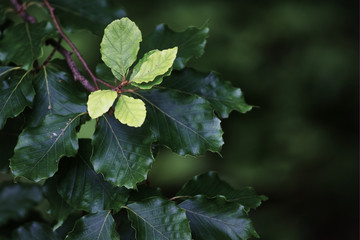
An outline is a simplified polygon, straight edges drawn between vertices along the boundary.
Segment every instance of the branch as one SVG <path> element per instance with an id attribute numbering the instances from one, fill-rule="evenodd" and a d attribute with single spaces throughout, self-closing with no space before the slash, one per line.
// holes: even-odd
<path id="1" fill-rule="evenodd" d="M 57 29 L 60 34 L 70 46 L 73 50 L 83 65 L 86 70 L 89 74 L 93 80 L 97 90 L 98 89 L 99 89 L 97 82 L 100 79 L 97 79 L 88 66 L 86 62 L 79 52 L 75 46 L 65 34 L 62 30 L 59 24 L 56 19 L 54 12 L 54 8 L 51 6 L 47 0 L 43 0 L 44 3 L 48 9 L 50 13 L 52 19 Z"/>
<path id="2" fill-rule="evenodd" d="M 25 12 L 25 7 L 17 0 L 10 0 L 14 7 L 18 15 L 19 14 L 25 22 L 32 23 L 32 24 L 37 23 L 37 21 L 35 17 L 28 15 L 26 11 Z"/>

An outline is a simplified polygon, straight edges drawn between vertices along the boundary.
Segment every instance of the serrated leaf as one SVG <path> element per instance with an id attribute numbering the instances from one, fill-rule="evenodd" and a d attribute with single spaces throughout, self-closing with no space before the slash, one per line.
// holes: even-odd
<path id="1" fill-rule="evenodd" d="M 4 127 L 5 123 L 8 118 L 12 118 L 17 116 L 27 107 L 31 107 L 34 97 L 35 93 L 32 85 L 32 81 L 29 76 L 29 72 L 22 71 L 17 67 L 12 68 L 10 67 L 0 67 L 0 130 Z"/>
<path id="2" fill-rule="evenodd" d="M 205 195 L 208 197 L 214 197 L 218 195 L 224 195 L 228 201 L 236 202 L 244 206 L 246 210 L 260 206 L 261 202 L 267 200 L 266 196 L 256 194 L 254 189 L 250 187 L 247 187 L 240 190 L 236 190 L 227 183 L 221 180 L 215 172 L 210 172 L 197 176 L 196 176 L 185 184 L 179 191 L 176 195 L 179 196 L 194 196 L 200 194 Z"/>
<path id="3" fill-rule="evenodd" d="M 179 208 L 173 202 L 157 197 L 133 203 L 126 206 L 128 217 L 132 224 L 132 226 L 136 231 L 136 240 L 151 239 L 180 239 L 182 240 L 191 239 L 191 235 L 189 226 L 189 222 L 183 210 Z"/>
<path id="4" fill-rule="evenodd" d="M 174 91 L 169 91 L 153 90 L 150 92 L 141 92 L 137 93 L 147 106 L 147 112 L 151 126 L 160 144 L 168 146 L 175 152 L 181 155 L 189 154 L 194 155 L 204 154 L 208 150 L 215 152 L 219 152 L 223 144 L 222 133 L 219 119 L 214 114 L 211 105 L 205 100 L 197 96 L 184 94 Z"/>
<path id="5" fill-rule="evenodd" d="M 79 140 L 79 151 L 76 158 L 66 159 L 65 166 L 60 169 L 59 174 L 59 183 L 57 187 L 59 193 L 68 203 L 70 205 L 77 209 L 79 209 L 94 213 L 103 210 L 115 210 L 115 212 L 120 211 L 121 207 L 126 203 L 129 194 L 127 189 L 116 187 L 105 181 L 102 175 L 95 172 L 90 161 L 90 157 L 92 153 L 91 140 Z"/>
<path id="6" fill-rule="evenodd" d="M 135 62 L 137 54 L 139 50 L 139 46 L 142 39 L 141 33 L 135 23 L 125 17 L 119 20 L 116 20 L 111 23 L 105 28 L 100 50 L 102 57 L 102 59 L 107 66 L 111 68 L 112 72 L 117 79 L 122 80 L 126 75 L 129 67 Z"/>
<path id="7" fill-rule="evenodd" d="M 146 116 L 146 110 L 144 102 L 140 99 L 136 99 L 125 95 L 121 95 L 118 100 L 116 104 L 114 114 L 117 119 L 122 123 L 132 127 L 139 127 L 144 123 Z"/>
<path id="8" fill-rule="evenodd" d="M 202 28 L 190 27 L 182 32 L 176 32 L 172 30 L 167 26 L 163 24 L 159 24 L 155 29 L 153 33 L 146 37 L 141 45 L 141 52 L 140 56 L 145 53 L 153 49 L 158 49 L 160 50 L 178 46 L 178 53 L 176 59 L 174 63 L 174 69 L 183 69 L 188 61 L 193 57 L 200 57 L 204 53 L 204 49 L 206 44 L 206 39 L 208 36 L 209 28 L 205 26 L 201 27 Z"/>
<path id="9" fill-rule="evenodd" d="M 48 178 L 54 175 L 58 168 L 58 163 L 62 156 L 66 156 L 70 157 L 75 155 L 78 149 L 77 137 L 75 128 L 79 125 L 81 116 L 87 113 L 81 113 L 79 114 L 71 114 L 67 116 L 52 115 L 52 114 L 46 116 L 41 124 L 37 127 L 27 128 L 20 134 L 19 139 L 14 151 L 14 155 L 10 160 L 10 167 L 12 172 L 15 177 L 23 176 L 31 180 L 38 181 Z"/>
<path id="10" fill-rule="evenodd" d="M 1 58 L 0 60 L 7 64 L 8 63 L 12 62 L 18 65 L 22 66 L 22 68 L 27 70 L 31 69 L 34 61 L 39 58 L 42 54 L 42 46 L 45 39 L 53 34 L 53 27 L 46 22 L 42 22 L 33 24 L 25 23 L 21 23 L 11 27 L 7 28 L 7 30 L 4 34 L 4 38 L 1 40 L 0 49 L 0 54 Z"/>
<path id="11" fill-rule="evenodd" d="M 100 119 L 93 137 L 92 146 L 93 144 L 93 154 L 91 160 L 93 164 L 95 171 L 104 175 L 104 179 L 119 187 L 124 186 L 127 188 L 136 188 L 136 184 L 146 179 L 147 174 L 151 167 L 153 160 L 151 152 L 151 145 L 154 140 L 153 136 L 148 126 L 144 125 L 139 128 L 132 128 L 122 124 L 113 117 L 104 115 Z"/>
<path id="12" fill-rule="evenodd" d="M 60 237 L 54 232 L 53 231 L 50 226 L 43 223 L 33 222 L 32 223 L 28 223 L 23 226 L 22 226 L 15 230 L 15 231 L 12 238 L 14 240 L 27 240 L 31 239 L 42 240 L 47 240 L 51 239 L 52 240 L 60 240 Z"/>
<path id="13" fill-rule="evenodd" d="M 254 229 L 250 220 L 242 206 L 234 202 L 229 202 L 223 197 L 217 197 L 209 199 L 202 195 L 198 195 L 179 204 L 179 207 L 184 209 L 189 220 L 192 233 L 194 239 L 204 240 L 231 239 L 248 239 L 252 237 L 258 237 L 258 235 Z"/>
<path id="14" fill-rule="evenodd" d="M 67 204 L 63 198 L 61 197 L 57 191 L 58 179 L 58 177 L 53 177 L 48 179 L 47 180 L 42 188 L 45 196 L 49 203 L 49 207 L 48 212 L 57 222 L 53 228 L 54 230 L 61 226 L 73 210 L 73 208 Z"/>
<path id="15" fill-rule="evenodd" d="M 101 116 L 108 111 L 111 106 L 112 106 L 114 102 L 117 97 L 117 92 L 112 90 L 98 90 L 94 92 L 91 92 L 88 98 L 88 102 L 87 103 L 89 116 L 93 119 L 97 118 Z"/>
<path id="16" fill-rule="evenodd" d="M 79 1 L 67 0 L 48 0 L 56 10 L 55 14 L 61 19 L 61 23 L 69 30 L 78 29 L 86 29 L 100 36 L 103 34 L 103 31 L 107 24 L 109 24 L 112 20 L 121 18 L 125 16 L 126 12 L 111 0 L 83 0 Z"/>
<path id="17" fill-rule="evenodd" d="M 32 208 L 36 205 L 39 204 L 42 199 L 42 194 L 38 186 L 33 185 L 13 184 L 7 184 L 0 187 L 0 226 L 6 224 L 9 220 L 13 220 L 18 221 L 24 219 Z"/>
<path id="18" fill-rule="evenodd" d="M 130 81 L 138 84 L 145 83 L 153 81 L 156 77 L 167 73 L 173 64 L 174 60 L 175 60 L 178 48 L 176 47 L 160 51 L 158 50 L 153 50 L 145 54 L 143 58 L 141 58 L 137 64 L 136 64 L 130 77 Z"/>
<path id="19" fill-rule="evenodd" d="M 213 72 L 207 73 L 200 73 L 195 70 L 187 68 L 181 71 L 174 71 L 170 77 L 159 86 L 159 88 L 171 89 L 190 94 L 195 94 L 208 100 L 219 115 L 223 118 L 227 118 L 232 110 L 235 110 L 245 114 L 253 108 L 246 103 L 241 89 L 233 87 L 231 83 L 222 79 L 219 74 Z"/>
<path id="20" fill-rule="evenodd" d="M 55 114 L 64 116 L 73 113 L 78 113 L 85 112 L 86 110 L 87 93 L 83 89 L 79 89 L 71 74 L 68 69 L 63 68 L 61 65 L 62 62 L 58 61 L 59 62 L 52 62 L 45 67 L 43 67 L 39 73 L 33 79 L 35 91 L 36 93 L 32 110 L 30 117 L 28 120 L 27 125 L 33 127 L 38 126 L 46 115 L 51 114 Z"/>
<path id="21" fill-rule="evenodd" d="M 115 223 L 113 218 L 109 211 L 101 211 L 94 214 L 89 214 L 77 220 L 73 230 L 67 236 L 64 240 L 116 240 L 120 239 L 118 234 L 115 230 Z"/>

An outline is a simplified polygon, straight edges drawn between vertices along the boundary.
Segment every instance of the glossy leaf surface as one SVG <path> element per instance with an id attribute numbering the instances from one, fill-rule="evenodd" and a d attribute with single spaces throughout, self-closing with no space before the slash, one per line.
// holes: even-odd
<path id="1" fill-rule="evenodd" d="M 34 97 L 35 93 L 32 85 L 32 81 L 28 73 L 17 68 L 5 67 L 0 67 L 0 125 L 0 129 L 3 128 L 7 118 L 12 118 L 17 116 L 27 107 L 31 107 Z"/>
<path id="2" fill-rule="evenodd" d="M 135 62 L 137 54 L 139 50 L 139 46 L 142 39 L 141 33 L 135 23 L 128 19 L 126 17 L 114 21 L 107 26 L 104 31 L 104 35 L 101 44 L 101 50 L 102 59 L 107 66 L 112 69 L 112 71 L 115 77 L 120 80 L 126 75 L 129 67 Z"/>
<path id="3" fill-rule="evenodd" d="M 253 227 L 251 222 L 242 206 L 234 202 L 227 202 L 224 197 L 218 197 L 209 199 L 201 195 L 199 195 L 182 203 L 178 205 L 185 210 L 187 216 L 190 221 L 190 225 L 193 236 L 194 239 L 205 240 L 212 240 L 222 239 L 226 240 L 231 239 L 248 239 L 252 237 L 259 237 Z"/>
<path id="4" fill-rule="evenodd" d="M 117 97 L 117 92 L 112 90 L 98 90 L 90 93 L 87 104 L 88 108 L 88 112 L 91 118 L 95 119 L 101 116 L 108 111 L 111 106 L 112 106 L 114 102 Z"/>
<path id="5" fill-rule="evenodd" d="M 167 26 L 162 23 L 155 28 L 154 32 L 144 39 L 144 41 L 141 45 L 141 55 L 153 49 L 157 49 L 161 50 L 178 46 L 178 53 L 174 65 L 174 69 L 183 69 L 188 61 L 193 57 L 200 57 L 204 53 L 204 49 L 206 44 L 206 39 L 208 36 L 209 29 L 205 26 L 200 28 L 190 27 L 186 30 L 182 32 L 176 32 L 172 30 Z"/>
<path id="6" fill-rule="evenodd" d="M 59 193 L 67 202 L 67 203 L 75 208 L 95 213 L 96 212 L 104 210 L 112 210 L 119 211 L 124 204 L 125 204 L 128 197 L 128 189 L 116 187 L 110 183 L 105 181 L 102 175 L 95 172 L 90 161 L 90 157 L 92 153 L 91 144 L 89 140 L 79 140 L 79 151 L 76 158 L 66 159 L 64 166 L 60 168 L 59 177 L 59 182 L 57 189 Z"/>
<path id="7" fill-rule="evenodd" d="M 122 124 L 113 117 L 105 115 L 100 119 L 93 137 L 92 146 L 93 144 L 93 154 L 91 160 L 92 163 L 96 172 L 104 174 L 104 179 L 119 187 L 124 186 L 127 188 L 136 188 L 136 183 L 140 182 L 146 179 L 147 174 L 150 169 L 153 159 L 151 152 L 151 145 L 154 140 L 151 132 L 148 126 L 143 126 L 139 128 L 133 128 Z"/>
<path id="8" fill-rule="evenodd" d="M 118 234 L 115 230 L 115 223 L 110 211 L 101 211 L 96 213 L 87 215 L 77 220 L 73 230 L 68 235 L 65 239 L 68 240 L 116 240 L 120 239 Z"/>
<path id="9" fill-rule="evenodd" d="M 157 197 L 147 200 L 130 204 L 126 207 L 129 219 L 132 223 L 132 227 L 136 230 L 136 240 L 151 239 L 180 239 L 182 240 L 191 239 L 191 235 L 189 226 L 189 222 L 183 210 L 176 206 L 173 202 Z"/>
<path id="10" fill-rule="evenodd" d="M 117 119 L 122 123 L 132 127 L 140 127 L 143 123 L 145 121 L 146 115 L 146 110 L 144 102 L 140 99 L 136 99 L 125 95 L 121 95 L 118 100 L 116 105 L 114 114 Z"/>
<path id="11" fill-rule="evenodd" d="M 219 152 L 223 143 L 220 121 L 214 114 L 211 105 L 204 99 L 197 96 L 184 94 L 174 91 L 168 91 L 152 90 L 150 93 L 144 92 L 139 93 L 140 98 L 146 103 L 149 120 L 151 124 L 152 129 L 156 135 L 159 143 L 170 147 L 173 151 L 182 155 L 188 154 L 195 155 L 203 154 L 207 150 L 215 152 Z"/>
<path id="12" fill-rule="evenodd" d="M 50 226 L 45 224 L 36 222 L 32 222 L 18 228 L 14 233 L 12 239 L 15 240 L 27 240 L 31 239 L 42 240 L 60 240 L 60 237 L 52 230 Z"/>

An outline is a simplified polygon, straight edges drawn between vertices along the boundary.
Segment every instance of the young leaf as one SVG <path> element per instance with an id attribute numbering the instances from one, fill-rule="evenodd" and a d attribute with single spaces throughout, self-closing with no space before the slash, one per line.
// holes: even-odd
<path id="1" fill-rule="evenodd" d="M 104 180 L 103 175 L 95 172 L 90 161 L 90 157 L 92 153 L 92 149 L 90 140 L 79 140 L 79 151 L 76 158 L 66 159 L 62 168 L 60 166 L 59 177 L 59 182 L 57 186 L 58 193 L 67 201 L 67 203 L 77 209 L 79 209 L 94 213 L 103 210 L 115 210 L 115 212 L 119 211 L 124 204 L 125 204 L 128 197 L 128 189 L 116 187 Z"/>
<path id="2" fill-rule="evenodd" d="M 116 20 L 111 23 L 105 28 L 100 50 L 102 57 L 102 59 L 107 66 L 112 69 L 113 74 L 117 79 L 121 80 L 127 73 L 128 68 L 135 62 L 137 54 L 139 50 L 139 46 L 142 39 L 141 33 L 135 23 L 125 17 L 119 20 Z"/>
<path id="3" fill-rule="evenodd" d="M 25 128 L 23 132 L 20 134 L 18 142 L 15 148 L 14 155 L 10 160 L 10 167 L 14 177 L 23 176 L 31 180 L 38 181 L 48 178 L 54 175 L 58 168 L 58 163 L 62 156 L 66 156 L 70 157 L 75 155 L 78 149 L 77 137 L 75 128 L 79 125 L 81 116 L 87 113 L 81 113 L 79 114 L 71 114 L 66 116 L 52 115 L 53 114 L 47 115 L 39 126 L 32 128 Z"/>
<path id="4" fill-rule="evenodd" d="M 178 206 L 186 210 L 187 217 L 190 221 L 190 225 L 193 236 L 194 239 L 205 240 L 230 239 L 247 239 L 253 237 L 259 237 L 253 227 L 251 222 L 242 206 L 234 202 L 227 202 L 224 197 L 217 197 L 209 199 L 202 195 L 198 195 L 183 202 Z"/>
<path id="5" fill-rule="evenodd" d="M 204 49 L 206 44 L 206 39 L 208 36 L 209 28 L 205 26 L 201 27 L 202 28 L 190 27 L 182 32 L 176 32 L 172 30 L 167 26 L 163 24 L 159 24 L 155 29 L 153 33 L 144 39 L 143 43 L 141 45 L 141 52 L 140 56 L 146 52 L 155 49 L 160 49 L 160 50 L 178 46 L 178 53 L 176 59 L 174 63 L 174 69 L 183 69 L 188 61 L 193 57 L 200 57 L 204 53 Z"/>
<path id="6" fill-rule="evenodd" d="M 112 90 L 98 90 L 90 93 L 87 104 L 89 116 L 93 119 L 97 118 L 101 116 L 108 111 L 111 106 L 112 106 L 114 102 L 117 97 L 117 92 Z"/>
<path id="7" fill-rule="evenodd" d="M 18 70 L 19 68 L 4 67 L 0 67 L 0 129 L 4 127 L 7 118 L 11 118 L 15 117 L 21 113 L 26 107 L 31 107 L 35 93 L 32 86 L 32 82 L 30 78 L 28 73 L 22 70 Z"/>
<path id="8" fill-rule="evenodd" d="M 130 81 L 138 84 L 145 83 L 149 82 L 154 80 L 157 76 L 165 74 L 172 66 L 175 59 L 178 47 L 173 48 L 161 51 L 157 50 L 153 50 L 145 54 L 143 58 L 136 64 L 130 77 Z"/>
<path id="9" fill-rule="evenodd" d="M 122 123 L 132 127 L 139 127 L 144 123 L 146 116 L 146 110 L 144 102 L 140 99 L 135 99 L 131 97 L 125 95 L 121 95 L 118 100 L 116 105 L 114 114 L 117 119 Z"/>
<path id="10" fill-rule="evenodd" d="M 218 152 L 223 144 L 222 133 L 220 121 L 215 115 L 211 106 L 207 101 L 200 97 L 193 95 L 184 94 L 174 91 L 168 91 L 154 90 L 150 92 L 141 92 L 137 93 L 144 101 L 147 106 L 149 121 L 154 132 L 160 144 L 168 146 L 175 152 L 182 155 L 190 154 L 195 155 L 203 154 L 207 150 Z"/>
<path id="11" fill-rule="evenodd" d="M 31 239 L 42 240 L 60 240 L 60 237 L 52 230 L 50 226 L 43 223 L 33 222 L 32 223 L 28 223 L 16 229 L 14 233 L 13 232 L 12 240 L 27 240 Z"/>
<path id="12" fill-rule="evenodd" d="M 201 73 L 191 69 L 187 68 L 181 71 L 174 71 L 170 77 L 163 82 L 159 88 L 171 89 L 190 94 L 195 94 L 209 101 L 212 106 L 221 117 L 222 118 L 227 118 L 232 110 L 235 110 L 242 113 L 246 113 L 253 108 L 245 102 L 243 93 L 242 93 L 241 89 L 233 87 L 229 81 L 225 81 L 217 74 L 213 72 L 207 73 Z"/>
<path id="13" fill-rule="evenodd" d="M 110 211 L 101 211 L 94 214 L 89 214 L 77 220 L 73 230 L 69 233 L 65 239 L 66 240 L 116 240 L 120 239 L 118 234 L 115 230 L 115 223 Z"/>
<path id="14" fill-rule="evenodd" d="M 264 196 L 256 194 L 253 188 L 249 187 L 244 188 L 240 190 L 236 190 L 232 188 L 229 184 L 221 180 L 215 172 L 210 172 L 197 176 L 196 176 L 185 184 L 176 195 L 179 196 L 194 196 L 200 194 L 205 195 L 208 197 L 214 197 L 218 195 L 224 195 L 228 201 L 236 202 L 244 206 L 246 211 L 252 208 L 256 208 L 261 205 L 261 201 L 264 201 L 268 198 Z"/>
<path id="15" fill-rule="evenodd" d="M 163 78 L 168 76 L 171 75 L 172 69 L 173 68 L 169 68 L 169 70 L 164 74 L 160 76 L 157 76 L 153 81 L 145 83 L 138 84 L 134 82 L 131 83 L 131 85 L 137 87 L 141 89 L 146 89 L 144 90 L 150 89 L 155 86 L 161 84 L 163 80 Z"/>
<path id="16" fill-rule="evenodd" d="M 92 146 L 93 144 L 93 154 L 91 158 L 95 171 L 103 174 L 105 179 L 110 182 L 119 187 L 124 186 L 127 188 L 136 188 L 136 184 L 146 179 L 147 174 L 151 167 L 153 160 L 151 149 L 151 145 L 154 141 L 153 136 L 148 126 L 143 126 L 139 128 L 132 128 L 122 124 L 113 117 L 104 115 L 100 119 L 93 137 Z"/>
<path id="17" fill-rule="evenodd" d="M 189 222 L 183 210 L 179 208 L 173 202 L 157 197 L 156 197 L 143 201 L 130 204 L 125 207 L 127 210 L 129 219 L 132 223 L 132 227 L 136 230 L 136 240 L 153 239 L 178 239 L 182 240 L 191 239 L 191 235 L 189 226 Z"/>

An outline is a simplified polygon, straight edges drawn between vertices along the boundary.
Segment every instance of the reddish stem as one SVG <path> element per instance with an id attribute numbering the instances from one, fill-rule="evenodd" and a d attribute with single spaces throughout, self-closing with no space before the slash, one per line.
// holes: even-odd
<path id="1" fill-rule="evenodd" d="M 32 24 L 37 23 L 37 21 L 35 17 L 28 15 L 24 6 L 17 0 L 10 0 L 11 2 L 14 6 L 17 13 L 18 14 L 20 15 L 25 22 L 32 23 Z"/>

